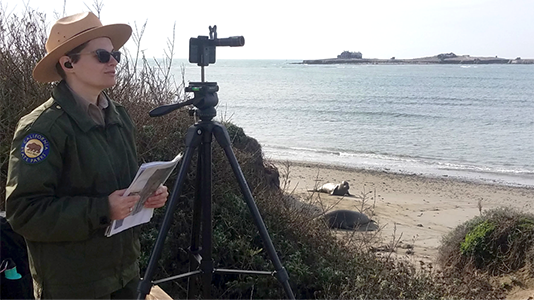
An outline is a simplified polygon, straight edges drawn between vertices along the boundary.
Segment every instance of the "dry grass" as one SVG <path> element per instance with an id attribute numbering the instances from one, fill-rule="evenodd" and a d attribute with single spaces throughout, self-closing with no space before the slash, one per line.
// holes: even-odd
<path id="1" fill-rule="evenodd" d="M 51 86 L 36 83 L 33 79 L 31 74 L 35 65 L 45 54 L 45 46 L 46 36 L 44 15 L 29 8 L 24 14 L 20 16 L 7 14 L 2 5 L 0 12 L 0 131 L 0 209 L 4 210 L 6 193 L 5 186 L 6 182 L 9 153 L 12 138 L 17 123 L 20 118 L 35 108 L 45 100 L 46 95 L 50 95 Z"/>

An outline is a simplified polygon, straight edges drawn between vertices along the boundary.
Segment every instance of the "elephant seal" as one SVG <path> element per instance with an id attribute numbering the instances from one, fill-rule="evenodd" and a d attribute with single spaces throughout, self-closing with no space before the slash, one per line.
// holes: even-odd
<path id="1" fill-rule="evenodd" d="M 349 192 L 349 184 L 347 181 L 343 181 L 339 184 L 331 183 L 327 183 L 318 188 L 314 190 L 308 190 L 311 191 L 327 193 L 331 195 L 344 196 L 352 196 Z"/>
<path id="2" fill-rule="evenodd" d="M 378 226 L 369 217 L 362 213 L 354 211 L 348 210 L 337 210 L 326 213 L 324 216 L 330 228 L 339 229 L 351 230 L 368 231 L 372 231 L 378 229 Z"/>

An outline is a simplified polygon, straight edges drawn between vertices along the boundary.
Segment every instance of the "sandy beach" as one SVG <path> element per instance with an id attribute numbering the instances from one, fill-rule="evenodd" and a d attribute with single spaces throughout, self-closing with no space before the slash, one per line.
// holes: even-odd
<path id="1" fill-rule="evenodd" d="M 499 185 L 484 184 L 462 181 L 446 177 L 436 178 L 354 169 L 311 163 L 273 161 L 272 163 L 279 168 L 282 188 L 285 184 L 286 192 L 291 193 L 304 201 L 323 204 L 324 208 L 332 210 L 343 209 L 362 211 L 362 198 L 366 200 L 363 205 L 365 214 L 372 218 L 379 225 L 381 238 L 385 245 L 394 241 L 404 245 L 413 245 L 413 249 L 399 248 L 397 253 L 415 261 L 433 262 L 437 254 L 437 250 L 443 236 L 459 225 L 480 214 L 480 206 L 482 211 L 503 206 L 516 208 L 526 212 L 533 212 L 534 188 L 515 187 Z M 339 183 L 344 180 L 350 183 L 350 192 L 354 197 L 333 196 L 323 193 L 309 192 L 327 182 Z"/>

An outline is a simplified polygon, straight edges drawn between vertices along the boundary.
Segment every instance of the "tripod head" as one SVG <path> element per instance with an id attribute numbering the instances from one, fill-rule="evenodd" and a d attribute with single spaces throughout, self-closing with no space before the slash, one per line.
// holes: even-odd
<path id="1" fill-rule="evenodd" d="M 204 67 L 216 62 L 216 54 L 215 50 L 217 46 L 225 46 L 236 47 L 243 46 L 245 41 L 243 36 L 235 36 L 221 39 L 217 38 L 217 25 L 209 26 L 210 31 L 209 36 L 199 36 L 196 38 L 190 38 L 189 57 L 189 63 L 196 63 L 201 67 L 201 82 L 190 82 L 188 87 L 185 88 L 185 92 L 194 92 L 194 98 L 174 104 L 160 106 L 149 112 L 150 117 L 156 117 L 164 115 L 184 106 L 189 105 L 194 105 L 197 109 L 196 114 L 204 121 L 210 121 L 216 114 L 215 106 L 218 104 L 218 98 L 216 92 L 218 92 L 219 88 L 216 82 L 205 82 Z"/>

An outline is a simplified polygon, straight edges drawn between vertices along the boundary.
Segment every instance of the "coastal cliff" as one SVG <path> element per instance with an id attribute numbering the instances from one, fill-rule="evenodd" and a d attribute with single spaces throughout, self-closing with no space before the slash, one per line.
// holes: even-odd
<path id="1" fill-rule="evenodd" d="M 409 59 L 397 59 L 393 57 L 389 59 L 365 58 L 358 58 L 344 56 L 340 55 L 336 58 L 332 58 L 311 60 L 303 60 L 302 64 L 534 64 L 534 59 L 522 59 L 518 57 L 514 59 L 494 57 L 478 57 L 467 55 L 456 55 L 453 53 L 445 53 L 434 56 Z M 361 53 L 358 52 L 360 56 L 361 57 Z"/>

